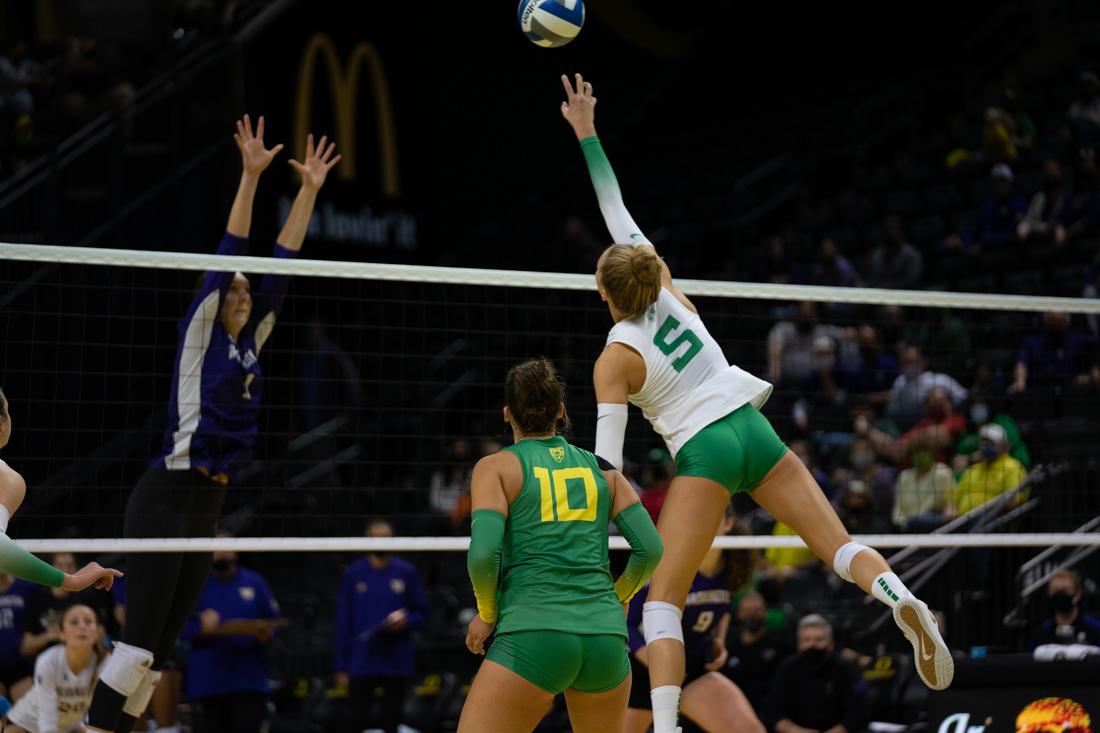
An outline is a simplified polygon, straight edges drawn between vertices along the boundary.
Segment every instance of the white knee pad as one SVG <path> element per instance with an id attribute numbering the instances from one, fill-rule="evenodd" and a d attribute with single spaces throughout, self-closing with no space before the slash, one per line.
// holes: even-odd
<path id="1" fill-rule="evenodd" d="M 651 601 L 643 604 L 643 633 L 647 644 L 664 639 L 674 639 L 683 644 L 684 640 L 681 622 L 682 612 L 676 605 L 665 602 Z"/>
<path id="2" fill-rule="evenodd" d="M 144 675 L 134 692 L 130 694 L 123 708 L 123 712 L 135 718 L 139 718 L 146 710 L 156 687 L 161 677 L 161 672 L 148 669 Z"/>
<path id="3" fill-rule="evenodd" d="M 116 643 L 112 652 L 100 676 L 102 681 L 117 692 L 128 697 L 134 693 L 137 689 L 149 670 L 153 662 L 153 654 L 142 648 L 123 643 Z"/>
<path id="4" fill-rule="evenodd" d="M 851 574 L 851 564 L 855 556 L 861 552 L 870 548 L 860 543 L 849 541 L 838 549 L 834 557 L 833 565 L 835 571 L 840 577 L 849 582 L 855 582 Z"/>

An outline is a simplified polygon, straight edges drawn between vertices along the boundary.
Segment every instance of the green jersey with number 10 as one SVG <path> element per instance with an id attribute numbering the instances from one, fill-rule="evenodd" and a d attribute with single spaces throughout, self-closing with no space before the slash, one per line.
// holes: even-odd
<path id="1" fill-rule="evenodd" d="M 500 580 L 498 634 L 521 631 L 551 630 L 584 635 L 611 634 L 626 636 L 625 615 L 616 595 L 608 561 L 608 528 L 613 498 L 594 454 L 573 446 L 560 436 L 547 439 L 527 439 L 505 449 L 519 458 L 525 483 L 510 507 L 505 527 Z"/>

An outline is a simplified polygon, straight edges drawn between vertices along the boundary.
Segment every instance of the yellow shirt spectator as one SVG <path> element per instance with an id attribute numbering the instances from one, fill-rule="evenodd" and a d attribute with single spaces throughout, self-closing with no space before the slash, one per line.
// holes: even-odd
<path id="1" fill-rule="evenodd" d="M 1027 470 L 1019 461 L 1007 454 L 1002 454 L 991 462 L 982 461 L 973 465 L 964 472 L 956 488 L 954 502 L 959 514 L 963 514 L 1020 485 L 1027 475 Z"/>
<path id="2" fill-rule="evenodd" d="M 781 548 L 774 547 L 766 549 L 765 559 L 773 567 L 777 569 L 804 567 L 815 562 L 817 558 L 810 549 L 804 547 L 792 548 Z M 798 536 L 794 530 L 778 521 L 774 526 L 772 534 L 777 537 Z"/>

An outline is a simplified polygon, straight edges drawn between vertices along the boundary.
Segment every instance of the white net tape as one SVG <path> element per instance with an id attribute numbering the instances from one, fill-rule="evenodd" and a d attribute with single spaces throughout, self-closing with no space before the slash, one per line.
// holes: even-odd
<path id="1" fill-rule="evenodd" d="M 234 256 L 0 243 L 0 259 L 86 265 L 105 265 L 200 271 L 212 270 L 354 279 L 570 290 L 594 290 L 594 275 L 469 268 L 455 268 L 332 261 Z M 908 290 L 896 290 L 677 279 L 676 286 L 687 295 L 770 300 L 815 300 L 841 303 L 1041 312 L 1054 311 L 1100 315 L 1100 300 L 1071 298 Z"/>
<path id="2" fill-rule="evenodd" d="M 116 552 L 210 552 L 219 550 L 245 552 L 359 552 L 378 551 L 413 552 L 466 551 L 469 546 L 469 537 L 403 537 L 381 538 L 347 537 L 318 538 L 314 537 L 251 538 L 183 539 L 179 538 L 23 540 L 18 543 L 29 551 L 42 553 L 59 552 L 99 553 Z M 877 548 L 886 549 L 906 548 L 1017 547 L 1100 546 L 1100 533 L 1020 533 L 990 534 L 957 535 L 931 534 L 855 535 L 852 540 Z M 714 547 L 730 549 L 801 548 L 806 544 L 797 536 L 726 536 L 715 539 Z M 613 536 L 608 543 L 611 549 L 629 549 L 626 539 Z"/>

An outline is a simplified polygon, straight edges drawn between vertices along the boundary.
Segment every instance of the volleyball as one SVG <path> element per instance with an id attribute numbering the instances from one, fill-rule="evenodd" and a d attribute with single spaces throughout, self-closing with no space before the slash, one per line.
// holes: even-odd
<path id="1" fill-rule="evenodd" d="M 585 11 L 583 0 L 520 0 L 517 13 L 520 26 L 527 38 L 537 45 L 544 47 L 558 47 L 566 45 L 578 35 L 584 23 Z"/>

